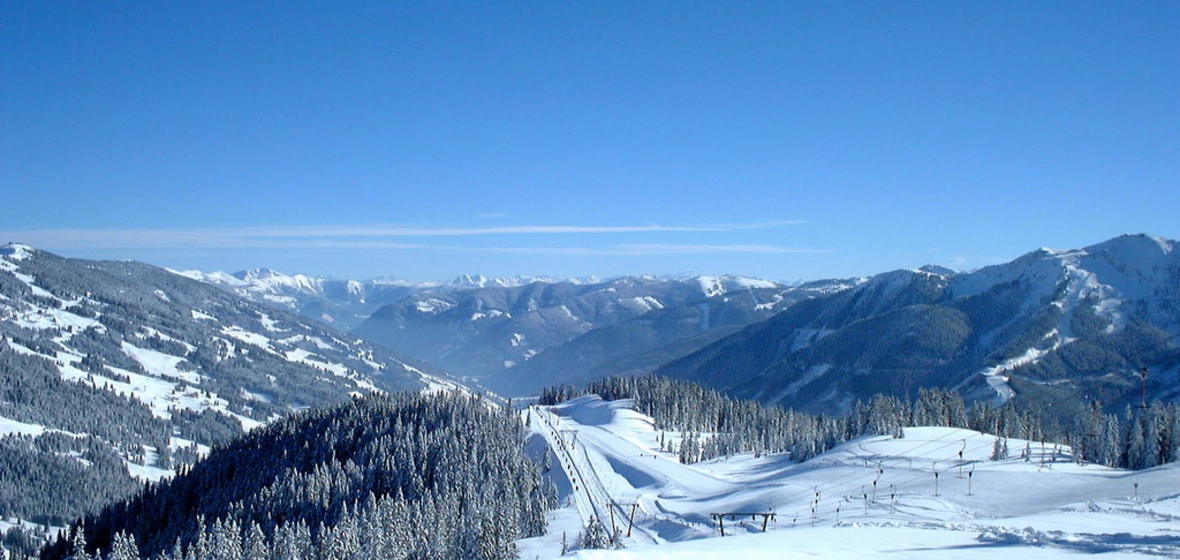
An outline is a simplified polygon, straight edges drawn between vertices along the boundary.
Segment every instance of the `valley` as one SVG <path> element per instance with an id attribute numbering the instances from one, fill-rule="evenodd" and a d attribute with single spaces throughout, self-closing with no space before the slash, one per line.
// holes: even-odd
<path id="1" fill-rule="evenodd" d="M 558 492 L 546 534 L 498 544 L 489 557 L 556 558 L 694 557 L 737 545 L 757 556 L 785 546 L 852 556 L 882 553 L 906 557 L 978 557 L 998 547 L 1035 547 L 1051 556 L 1088 552 L 1180 557 L 1179 537 L 1168 527 L 1180 510 L 1166 484 L 1178 452 L 1174 377 L 1179 373 L 1176 241 L 1128 235 L 1076 251 L 1035 250 L 1014 261 L 964 273 L 932 266 L 859 278 L 782 284 L 739 277 L 626 277 L 608 280 L 462 278 L 448 283 L 336 281 L 273 272 L 177 273 L 138 263 L 72 260 L 17 244 L 0 250 L 0 364 L 5 368 L 0 405 L 2 523 L 16 552 L 39 546 L 28 538 L 52 538 L 74 519 L 135 495 L 139 484 L 160 485 L 201 464 L 212 450 L 284 420 L 364 397 L 410 391 L 473 396 L 496 408 L 519 396 L 522 445 Z M 578 394 L 572 386 L 654 373 L 767 405 L 828 416 L 785 416 L 796 428 L 789 440 L 750 451 L 747 432 L 656 429 L 666 421 L 638 414 L 631 402 Z M 944 414 L 912 400 L 929 389 L 971 402 L 971 423 L 995 421 L 992 433 L 920 423 Z M 74 490 L 75 501 L 57 500 L 44 484 L 47 476 Z M 530 404 L 536 394 L 572 396 L 567 402 Z M 197 525 L 174 535 L 212 534 L 217 527 Z M 261 525 L 265 539 L 278 539 L 281 526 Z M 913 405 L 909 421 L 890 416 Z M 114 546 L 116 534 L 90 545 Z M 1015 434 L 1050 433 L 1049 441 Z M 138 545 L 163 551 L 140 535 Z M 1152 410 L 1129 408 L 1142 398 Z"/>

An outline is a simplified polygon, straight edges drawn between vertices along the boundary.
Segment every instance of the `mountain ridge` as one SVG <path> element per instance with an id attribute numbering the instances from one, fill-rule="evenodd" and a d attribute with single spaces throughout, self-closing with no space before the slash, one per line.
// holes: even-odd
<path id="1" fill-rule="evenodd" d="M 0 445 L 0 515 L 60 521 L 78 516 L 94 504 L 60 502 L 45 493 L 55 487 L 36 477 L 52 476 L 63 487 L 85 487 L 95 496 L 116 497 L 141 481 L 159 480 L 226 439 L 294 411 L 347 400 L 357 394 L 433 388 L 463 390 L 445 373 L 300 316 L 234 296 L 223 290 L 141 262 L 68 259 L 21 244 L 0 246 Z"/>
<path id="2" fill-rule="evenodd" d="M 1178 368 L 1175 338 L 1180 332 L 1180 266 L 1174 241 L 1145 235 L 1126 235 L 1075 250 L 1035 250 L 1009 262 L 949 275 L 927 270 L 900 270 L 879 274 L 841 294 L 804 302 L 658 370 L 661 374 L 684 378 L 766 402 L 801 406 L 813 410 L 840 410 L 878 388 L 894 394 L 911 394 L 922 386 L 952 387 L 975 399 L 1007 400 L 1021 393 L 1101 398 L 1107 406 L 1125 405 L 1134 397 L 1128 372 L 1139 370 L 1141 361 L 1170 372 Z M 1172 398 L 1178 393 L 1162 383 L 1148 387 L 1152 396 Z M 1117 381 L 1100 381 L 1113 371 L 1119 372 Z"/>
<path id="3" fill-rule="evenodd" d="M 766 317 L 800 299 L 847 287 L 847 281 L 825 281 L 793 287 L 734 275 L 677 277 L 625 276 L 595 284 L 551 283 L 534 282 L 522 286 L 423 292 L 377 310 L 353 333 L 447 370 L 475 378 L 487 387 L 515 396 L 533 394 L 545 386 L 581 378 L 593 371 L 608 371 L 619 362 L 665 347 L 677 357 L 710 341 L 698 339 L 702 333 L 742 326 Z M 659 364 L 632 362 L 636 373 L 649 371 Z"/>

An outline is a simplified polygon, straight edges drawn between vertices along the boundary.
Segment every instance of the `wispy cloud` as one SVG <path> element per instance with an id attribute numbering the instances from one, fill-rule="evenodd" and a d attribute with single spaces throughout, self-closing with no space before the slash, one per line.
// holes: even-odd
<path id="1" fill-rule="evenodd" d="M 815 254 L 831 252 L 823 249 L 802 249 L 789 247 L 766 245 L 724 245 L 720 244 L 706 245 L 678 244 L 623 244 L 604 247 L 469 247 L 444 246 L 431 247 L 439 250 L 483 252 L 564 256 L 620 256 L 673 255 L 715 253 L 806 254 Z"/>
<path id="2" fill-rule="evenodd" d="M 796 248 L 770 245 L 754 244 L 631 244 L 618 246 L 620 250 L 627 251 L 631 254 L 682 254 L 705 253 L 754 253 L 777 254 L 805 254 L 828 253 L 830 250 Z"/>
<path id="3" fill-rule="evenodd" d="M 524 225 L 485 227 L 405 226 L 343 226 L 339 225 L 176 229 L 45 229 L 0 231 L 0 239 L 25 242 L 31 245 L 61 249 L 140 248 L 265 248 L 316 249 L 331 248 L 497 250 L 491 249 L 438 247 L 406 239 L 448 237 L 528 236 L 624 234 L 693 233 L 720 232 L 779 228 L 804 223 L 798 220 L 680 226 L 648 225 Z M 584 249 L 588 251 L 606 251 L 610 254 L 646 254 L 650 253 L 739 251 L 750 252 L 798 252 L 791 249 L 760 245 L 650 245 L 624 245 L 603 249 Z M 535 249 L 527 247 L 510 248 L 498 250 L 523 252 Z M 538 248 L 537 251 L 570 250 Z"/>

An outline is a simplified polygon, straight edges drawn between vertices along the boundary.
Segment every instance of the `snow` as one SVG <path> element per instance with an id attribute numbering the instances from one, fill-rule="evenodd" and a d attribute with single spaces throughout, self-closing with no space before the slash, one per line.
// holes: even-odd
<path id="1" fill-rule="evenodd" d="M 150 349 L 139 348 L 124 341 L 122 345 L 123 351 L 137 361 L 147 372 L 158 377 L 182 379 L 192 384 L 199 384 L 202 377 L 195 371 L 187 371 L 179 369 L 179 363 L 186 361 L 184 357 L 174 356 Z"/>
<path id="2" fill-rule="evenodd" d="M 791 352 L 795 352 L 812 344 L 835 332 L 833 329 L 801 329 L 795 329 L 791 348 Z"/>
<path id="3" fill-rule="evenodd" d="M 342 377 L 350 377 L 351 370 L 346 366 L 337 363 L 329 362 L 323 357 L 308 351 L 299 348 L 285 352 L 284 356 L 287 361 L 302 363 L 316 368 L 331 372 L 335 375 Z"/>
<path id="4" fill-rule="evenodd" d="M 272 292 L 287 289 L 312 293 L 317 293 L 321 292 L 322 279 L 310 277 L 302 274 L 288 275 L 268 269 L 255 269 L 239 273 L 235 277 L 255 291 L 267 291 Z"/>
<path id="5" fill-rule="evenodd" d="M 329 350 L 337 348 L 319 337 L 307 335 L 294 335 L 294 336 L 278 340 L 277 342 L 288 345 L 291 345 L 298 342 L 305 341 L 313 343 L 318 349 Z"/>
<path id="6" fill-rule="evenodd" d="M 201 320 L 208 320 L 217 321 L 216 317 L 195 309 L 191 310 L 192 319 Z"/>
<path id="7" fill-rule="evenodd" d="M 801 464 L 784 455 L 742 455 L 686 466 L 658 449 L 659 434 L 650 419 L 630 409 L 630 401 L 604 402 L 596 397 L 583 397 L 555 407 L 531 407 L 527 412 L 534 437 L 543 437 L 555 451 L 553 465 L 566 507 L 550 515 L 550 534 L 520 541 L 521 558 L 559 558 L 562 531 L 573 544 L 588 516 L 597 514 L 609 527 L 613 513 L 623 550 L 577 551 L 571 557 L 586 559 L 630 559 L 779 558 L 788 550 L 793 557 L 854 558 L 993 558 L 998 554 L 1055 559 L 1100 552 L 1111 558 L 1180 557 L 1180 496 L 1173 488 L 1180 464 L 1136 472 L 1073 463 L 1069 447 L 1009 439 L 1010 459 L 989 461 L 995 437 L 962 428 L 907 427 L 904 439 L 876 436 L 857 439 Z M 721 537 L 711 513 L 775 513 L 764 534 L 761 518 L 726 518 L 726 537 Z M 630 504 L 638 504 L 630 538 L 625 536 Z M 1028 443 L 1032 449 L 1029 461 L 1019 458 Z"/>
<path id="8" fill-rule="evenodd" d="M 1023 354 L 1004 361 L 999 364 L 984 369 L 977 373 L 985 377 L 988 384 L 997 394 L 996 404 L 1002 404 L 1015 396 L 1015 392 L 1008 384 L 1009 378 L 1005 373 L 1019 367 L 1036 362 L 1052 351 L 1061 347 L 1062 341 L 1054 335 L 1058 332 L 1054 329 L 1045 338 L 1056 338 L 1051 349 L 1041 349 L 1034 347 L 1027 349 Z"/>
<path id="9" fill-rule="evenodd" d="M 774 309 L 777 306 L 783 301 L 784 301 L 784 297 L 780 294 L 774 294 L 772 297 L 772 301 L 758 304 L 755 306 L 755 310 L 760 311 L 766 311 Z"/>
<path id="10" fill-rule="evenodd" d="M 545 278 L 537 278 L 524 276 L 520 276 L 513 278 L 489 278 L 479 274 L 464 274 L 447 283 L 446 287 L 453 289 L 470 289 L 494 287 L 516 287 L 525 285 L 536 282 L 541 282 L 552 283 L 560 280 Z"/>
<path id="11" fill-rule="evenodd" d="M 492 319 L 502 317 L 511 318 L 511 315 L 505 313 L 499 310 L 491 309 L 485 312 L 479 311 L 473 313 L 469 320 L 471 323 L 483 319 Z"/>
<path id="12" fill-rule="evenodd" d="M 268 314 L 259 312 L 259 319 L 265 329 L 270 332 L 286 332 L 286 329 L 281 329 L 276 326 L 278 322 L 270 317 Z"/>
<path id="13" fill-rule="evenodd" d="M 419 313 L 428 314 L 437 314 L 448 310 L 454 307 L 454 304 L 446 301 L 435 298 L 430 298 L 428 299 L 415 302 L 416 309 Z"/>
<path id="14" fill-rule="evenodd" d="M 141 465 L 131 462 L 125 462 L 130 475 L 135 478 L 142 481 L 158 482 L 162 479 L 173 476 L 175 472 L 171 470 L 158 468 L 159 467 Z M 150 453 L 150 457 L 155 457 L 155 453 Z"/>
<path id="15" fill-rule="evenodd" d="M 0 256 L 16 261 L 25 260 L 31 258 L 34 250 L 31 246 L 17 243 L 8 243 L 0 247 Z"/>
<path id="16" fill-rule="evenodd" d="M 271 346 L 271 340 L 265 336 L 247 330 L 237 326 L 223 326 L 221 332 L 242 342 L 255 346 L 272 353 L 276 353 Z"/>
<path id="17" fill-rule="evenodd" d="M 6 418 L 0 416 L 0 436 L 15 435 L 23 435 L 38 436 L 45 432 L 46 428 L 40 425 L 24 423 Z"/>
<path id="18" fill-rule="evenodd" d="M 634 297 L 629 300 L 634 308 L 645 312 L 653 310 L 664 309 L 665 305 L 656 298 L 649 296 L 644 296 L 640 297 Z"/>
<path id="19" fill-rule="evenodd" d="M 696 278 L 704 295 L 709 298 L 725 294 L 732 291 L 745 291 L 757 289 L 772 289 L 780 286 L 771 281 L 738 276 L 730 276 L 700 276 Z"/>
<path id="20" fill-rule="evenodd" d="M 93 326 L 105 329 L 96 319 L 83 317 L 63 309 L 49 308 L 36 308 L 28 311 L 17 312 L 13 322 L 21 327 L 38 330 L 53 329 L 70 330 L 68 329 L 82 330 Z"/>
<path id="21" fill-rule="evenodd" d="M 248 285 L 248 283 L 224 272 L 216 272 L 206 273 L 198 270 L 180 271 L 170 269 L 166 269 L 170 272 L 194 280 L 211 284 L 223 284 L 235 287 L 243 287 Z"/>
<path id="22" fill-rule="evenodd" d="M 725 289 L 719 278 L 703 276 L 704 277 L 697 278 L 703 293 L 706 297 L 714 297 L 725 293 Z"/>
<path id="23" fill-rule="evenodd" d="M 35 284 L 35 278 L 30 275 L 17 272 L 18 267 L 9 263 L 9 266 L 5 268 L 19 280 L 27 285 L 35 296 L 47 298 L 62 301 L 51 293 Z"/>

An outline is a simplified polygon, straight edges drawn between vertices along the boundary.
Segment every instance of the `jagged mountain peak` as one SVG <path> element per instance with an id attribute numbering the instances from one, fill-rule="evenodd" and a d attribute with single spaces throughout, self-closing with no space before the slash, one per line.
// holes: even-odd
<path id="1" fill-rule="evenodd" d="M 301 274 L 288 275 L 268 268 L 257 268 L 238 272 L 233 274 L 234 278 L 250 283 L 279 285 L 314 292 L 319 291 L 324 279 Z"/>
<path id="2" fill-rule="evenodd" d="M 520 285 L 520 280 L 508 279 L 490 278 L 480 274 L 464 274 L 455 278 L 446 284 L 450 287 L 464 289 L 494 287 L 508 287 Z"/>
<path id="3" fill-rule="evenodd" d="M 593 278 L 589 279 L 520 275 L 508 277 L 488 277 L 481 274 L 463 274 L 444 284 L 445 288 L 462 290 L 471 289 L 496 288 L 513 288 L 536 283 L 552 284 L 565 283 L 576 285 L 583 285 L 596 283 L 597 279 Z"/>
<path id="4" fill-rule="evenodd" d="M 263 267 L 239 271 L 231 275 L 241 280 L 253 280 L 266 279 L 278 277 L 287 277 L 283 274 L 268 268 Z"/>

